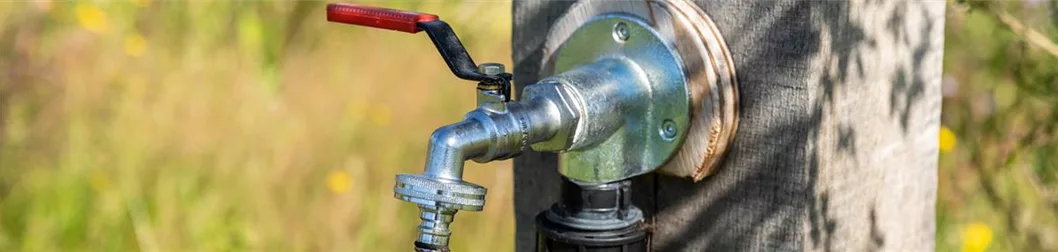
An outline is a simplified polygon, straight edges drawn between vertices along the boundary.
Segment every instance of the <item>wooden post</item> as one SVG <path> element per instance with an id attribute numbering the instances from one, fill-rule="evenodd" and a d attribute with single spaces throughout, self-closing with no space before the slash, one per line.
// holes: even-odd
<path id="1" fill-rule="evenodd" d="M 699 1 L 694 2 L 713 18 L 725 39 L 734 58 L 740 91 L 740 122 L 734 143 L 717 173 L 699 182 L 653 174 L 635 178 L 635 203 L 647 213 L 651 230 L 651 248 L 657 251 L 748 250 L 925 251 L 934 249 L 937 143 L 940 114 L 940 87 L 945 1 L 860 1 L 856 2 L 787 0 L 745 1 Z M 518 251 L 533 251 L 535 238 L 534 216 L 556 201 L 560 184 L 555 154 L 527 153 L 515 160 L 515 199 Z M 513 56 L 516 85 L 520 88 L 538 81 L 544 40 L 550 26 L 575 3 L 570 1 L 515 1 L 513 8 Z"/>

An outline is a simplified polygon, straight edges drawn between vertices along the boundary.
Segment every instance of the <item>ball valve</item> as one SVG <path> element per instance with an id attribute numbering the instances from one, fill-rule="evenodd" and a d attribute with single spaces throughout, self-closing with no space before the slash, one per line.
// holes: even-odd
<path id="1" fill-rule="evenodd" d="M 476 82 L 477 108 L 467 113 L 463 120 L 439 128 L 431 134 L 423 174 L 397 174 L 394 189 L 394 197 L 419 205 L 421 222 L 415 244 L 416 251 L 446 251 L 452 233 L 449 226 L 459 210 L 480 211 L 484 208 L 486 188 L 462 179 L 464 162 L 469 159 L 480 163 L 511 158 L 528 150 L 560 153 L 560 173 L 564 178 L 562 200 L 538 216 L 541 250 L 645 249 L 642 212 L 629 203 L 630 178 L 656 170 L 682 157 L 681 147 L 685 140 L 704 141 L 709 145 L 690 159 L 715 158 L 722 154 L 734 131 L 733 71 L 725 47 L 721 55 L 709 50 L 718 40 L 697 38 L 684 42 L 674 42 L 676 28 L 702 31 L 688 15 L 668 14 L 671 24 L 662 30 L 657 27 L 658 19 L 648 20 L 628 12 L 597 13 L 577 22 L 576 27 L 563 35 L 561 29 L 555 37 L 563 38 L 547 58 L 547 77 L 523 88 L 516 100 L 511 95 L 512 74 L 506 72 L 503 65 L 494 63 L 476 64 L 449 25 L 435 15 L 350 4 L 330 4 L 327 8 L 328 21 L 413 33 L 426 32 L 453 74 L 458 78 Z M 704 72 L 695 67 L 712 66 Z"/>

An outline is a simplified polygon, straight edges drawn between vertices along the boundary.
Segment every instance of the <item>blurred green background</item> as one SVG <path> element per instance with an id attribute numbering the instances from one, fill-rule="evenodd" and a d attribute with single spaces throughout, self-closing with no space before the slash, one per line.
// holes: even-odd
<path id="1" fill-rule="evenodd" d="M 399 251 L 409 250 L 415 235 L 417 208 L 392 198 L 393 176 L 398 172 L 421 172 L 427 137 L 435 127 L 458 120 L 475 105 L 471 84 L 453 77 L 426 36 L 345 26 L 326 22 L 323 2 L 281 1 L 1 1 L 0 12 L 0 106 L 3 116 L 0 164 L 0 251 L 139 250 L 149 251 L 290 250 Z M 510 64 L 510 2 L 486 1 L 458 2 L 402 1 L 372 4 L 439 14 L 452 24 L 479 62 L 495 61 Z M 453 228 L 459 232 L 452 246 L 459 251 L 491 251 L 513 245 L 510 162 L 486 165 L 469 164 L 467 178 L 490 189 L 485 212 L 459 214 Z"/>
<path id="2" fill-rule="evenodd" d="M 427 37 L 325 23 L 323 2 L 279 1 L 0 1 L 0 251 L 206 251 L 229 250 L 276 251 L 401 251 L 409 249 L 417 222 L 415 206 L 391 199 L 394 173 L 420 171 L 428 134 L 438 126 L 458 120 L 474 103 L 470 85 L 451 76 Z M 937 246 L 941 251 L 1058 251 L 1058 110 L 1058 45 L 1058 3 L 1045 1 L 991 2 L 949 2 L 946 34 L 944 94 L 937 216 Z M 510 2 L 500 1 L 389 1 L 370 4 L 439 14 L 452 25 L 477 61 L 510 64 Z M 513 247 L 512 179 L 509 161 L 483 165 L 470 162 L 466 179 L 490 188 L 484 212 L 458 214 L 452 245 L 455 251 L 502 251 Z"/>

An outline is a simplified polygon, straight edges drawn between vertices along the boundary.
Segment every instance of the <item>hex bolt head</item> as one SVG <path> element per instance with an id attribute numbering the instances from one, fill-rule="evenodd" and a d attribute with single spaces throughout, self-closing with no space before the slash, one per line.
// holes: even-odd
<path id="1" fill-rule="evenodd" d="M 622 42 L 627 41 L 630 35 L 627 24 L 623 22 L 619 22 L 614 25 L 613 32 L 614 39 L 620 42 Z"/>
<path id="2" fill-rule="evenodd" d="M 479 72 L 485 75 L 492 76 L 501 74 L 505 72 L 505 68 L 503 64 L 497 63 L 483 63 L 478 66 L 479 70 Z"/>
<path id="3" fill-rule="evenodd" d="M 677 131 L 677 127 L 675 123 L 671 119 L 667 119 L 661 124 L 660 134 L 664 140 L 669 141 L 670 141 L 674 140 L 678 132 Z"/>

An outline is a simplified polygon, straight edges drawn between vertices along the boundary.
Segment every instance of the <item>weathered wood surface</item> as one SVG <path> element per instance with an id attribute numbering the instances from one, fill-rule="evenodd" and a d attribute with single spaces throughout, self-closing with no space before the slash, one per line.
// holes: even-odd
<path id="1" fill-rule="evenodd" d="M 928 251 L 933 249 L 936 184 L 937 137 L 940 112 L 940 84 L 945 2 L 941 1 L 869 1 L 865 2 L 764 0 L 760 1 L 696 1 L 697 5 L 710 14 L 724 36 L 734 58 L 740 91 L 740 126 L 727 158 L 715 174 L 699 182 L 658 175 L 646 175 L 634 179 L 637 205 L 647 212 L 653 231 L 651 247 L 657 251 L 744 250 Z M 553 154 L 527 153 L 515 160 L 515 189 L 518 251 L 532 251 L 535 237 L 532 217 L 558 199 L 557 157 Z M 575 2 L 567 1 L 515 1 L 513 9 L 513 56 L 516 85 L 520 87 L 536 82 L 542 61 L 541 48 L 549 28 Z"/>

